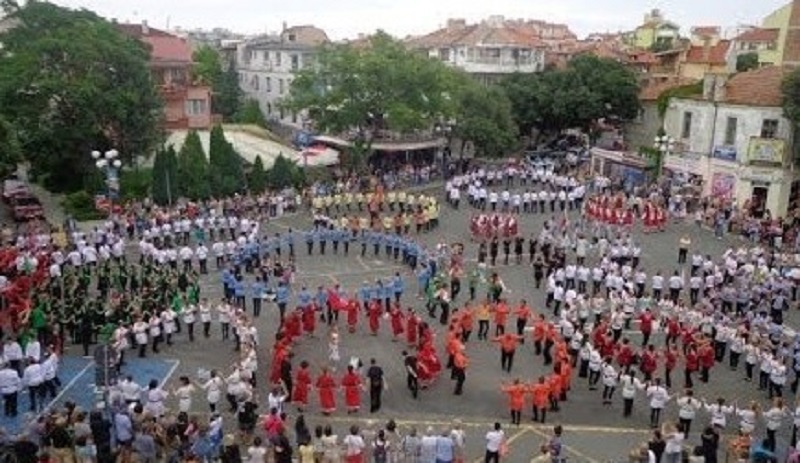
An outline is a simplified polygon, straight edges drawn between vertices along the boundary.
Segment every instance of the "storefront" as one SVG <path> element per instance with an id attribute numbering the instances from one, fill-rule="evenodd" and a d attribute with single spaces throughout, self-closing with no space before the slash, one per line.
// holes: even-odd
<path id="1" fill-rule="evenodd" d="M 646 180 L 646 175 L 647 161 L 640 156 L 619 151 L 614 151 L 597 148 L 591 148 L 591 173 L 594 175 L 601 175 L 613 179 L 621 179 L 625 190 L 645 184 Z"/>

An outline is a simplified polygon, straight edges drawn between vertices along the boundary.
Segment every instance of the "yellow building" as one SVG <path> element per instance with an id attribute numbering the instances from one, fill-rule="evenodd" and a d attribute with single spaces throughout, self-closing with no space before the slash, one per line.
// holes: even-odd
<path id="1" fill-rule="evenodd" d="M 629 44 L 637 48 L 661 51 L 669 49 L 676 45 L 680 36 L 679 31 L 679 26 L 665 19 L 660 10 L 655 9 L 645 15 L 643 24 L 636 28 L 628 37 Z"/>
<path id="2" fill-rule="evenodd" d="M 741 33 L 734 39 L 733 48 L 735 55 L 758 53 L 758 61 L 761 66 L 772 65 L 800 65 L 800 0 L 793 0 L 770 14 L 762 20 L 761 27 L 749 28 Z"/>

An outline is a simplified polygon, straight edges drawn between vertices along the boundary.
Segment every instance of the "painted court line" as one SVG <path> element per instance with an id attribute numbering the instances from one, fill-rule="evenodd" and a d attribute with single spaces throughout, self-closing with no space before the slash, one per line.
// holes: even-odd
<path id="1" fill-rule="evenodd" d="M 93 361 L 90 361 L 84 368 L 79 371 L 77 375 L 72 378 L 67 384 L 62 387 L 60 392 L 56 396 L 56 397 L 49 402 L 40 415 L 50 410 L 50 408 L 53 404 L 58 402 L 74 385 L 89 369 L 95 365 Z"/>
<path id="2" fill-rule="evenodd" d="M 167 372 L 161 381 L 162 388 L 166 383 L 168 383 L 171 377 L 180 365 L 180 360 L 176 359 L 172 359 L 170 360 L 163 360 L 166 362 L 173 362 L 172 366 Z"/>
<path id="3" fill-rule="evenodd" d="M 506 439 L 505 443 L 509 446 L 509 451 L 511 445 L 515 441 L 521 437 L 527 434 L 532 431 L 529 429 L 522 429 L 510 437 Z M 474 463 L 481 463 L 485 461 L 485 457 L 479 457 L 474 460 Z"/>

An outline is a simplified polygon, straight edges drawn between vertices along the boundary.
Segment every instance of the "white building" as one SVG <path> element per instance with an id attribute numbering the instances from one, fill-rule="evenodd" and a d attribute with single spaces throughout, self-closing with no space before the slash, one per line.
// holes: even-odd
<path id="1" fill-rule="evenodd" d="M 795 167 L 792 123 L 783 117 L 781 83 L 787 72 L 786 68 L 772 66 L 732 76 L 710 74 L 705 77 L 703 94 L 695 98 L 672 99 L 663 120 L 666 134 L 677 141 L 675 152 L 668 155 L 664 163 L 665 170 L 703 177 L 704 194 L 734 199 L 739 206 L 751 205 L 755 211 L 769 210 L 773 217 L 786 217 L 787 211 L 796 207 L 800 190 L 800 177 Z"/>
<path id="2" fill-rule="evenodd" d="M 321 45 L 329 41 L 325 32 L 313 26 L 296 26 L 285 28 L 281 34 L 258 37 L 238 44 L 236 48 L 235 66 L 239 74 L 240 86 L 246 98 L 257 100 L 266 118 L 296 127 L 302 126 L 302 116 L 284 111 L 279 104 L 289 93 L 291 83 L 296 73 L 313 62 L 316 50 Z"/>
<path id="3" fill-rule="evenodd" d="M 493 16 L 479 23 L 468 25 L 464 19 L 449 19 L 446 27 L 426 35 L 409 39 L 408 45 L 427 54 L 431 58 L 440 60 L 446 64 L 460 68 L 484 82 L 492 82 L 505 75 L 517 72 L 530 73 L 543 71 L 545 62 L 545 52 L 548 42 L 556 32 L 568 38 L 574 36 L 567 28 L 565 33 L 558 25 L 542 26 L 542 21 L 507 20 L 501 16 Z"/>

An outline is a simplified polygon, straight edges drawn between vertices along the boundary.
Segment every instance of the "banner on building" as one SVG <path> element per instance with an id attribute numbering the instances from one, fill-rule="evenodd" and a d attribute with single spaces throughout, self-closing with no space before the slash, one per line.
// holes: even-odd
<path id="1" fill-rule="evenodd" d="M 736 176 L 725 173 L 714 173 L 712 177 L 711 192 L 713 197 L 724 199 L 731 199 L 735 196 L 736 180 Z"/>
<path id="2" fill-rule="evenodd" d="M 736 161 L 737 153 L 735 146 L 729 146 L 725 145 L 723 146 L 716 146 L 713 150 L 712 154 L 714 158 L 732 162 Z"/>
<path id="3" fill-rule="evenodd" d="M 752 137 L 748 147 L 748 162 L 759 164 L 772 164 L 779 165 L 783 163 L 785 148 L 785 141 L 778 139 L 772 139 Z"/>

